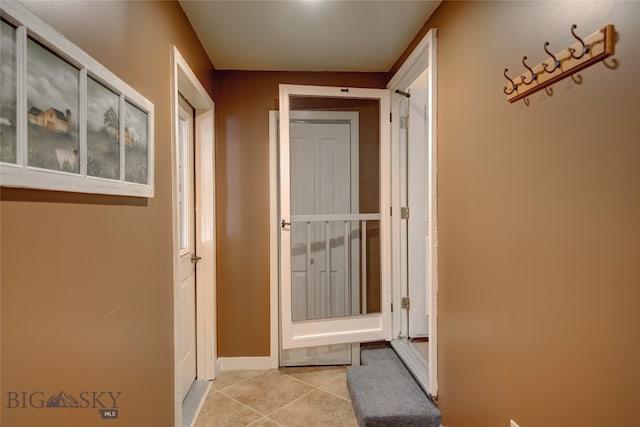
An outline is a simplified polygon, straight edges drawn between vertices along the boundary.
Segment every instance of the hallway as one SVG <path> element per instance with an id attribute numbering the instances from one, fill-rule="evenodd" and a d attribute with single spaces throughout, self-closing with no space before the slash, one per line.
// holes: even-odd
<path id="1" fill-rule="evenodd" d="M 262 370 L 222 371 L 212 383 L 211 388 L 194 425 L 196 427 L 233 426 L 282 426 L 286 427 L 341 426 L 357 426 L 346 385 L 346 367 L 308 367 Z"/>

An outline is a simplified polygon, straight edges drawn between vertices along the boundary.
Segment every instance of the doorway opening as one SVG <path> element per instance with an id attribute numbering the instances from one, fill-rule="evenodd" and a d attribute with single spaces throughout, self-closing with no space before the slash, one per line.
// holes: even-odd
<path id="1" fill-rule="evenodd" d="M 436 117 L 437 100 L 436 28 L 428 32 L 387 85 L 388 91 L 372 90 L 366 95 L 360 94 L 355 97 L 379 99 L 380 124 L 379 179 L 380 189 L 379 210 L 370 219 L 380 221 L 380 278 L 379 297 L 372 299 L 381 306 L 369 311 L 369 293 L 360 288 L 360 311 L 340 317 L 313 319 L 309 321 L 293 319 L 291 302 L 293 277 L 291 263 L 296 262 L 291 256 L 291 228 L 297 219 L 307 223 L 309 218 L 301 218 L 291 211 L 290 200 L 282 201 L 282 195 L 290 196 L 290 170 L 284 178 L 278 165 L 289 164 L 291 155 L 278 150 L 278 140 L 287 141 L 286 149 L 290 151 L 290 122 L 279 121 L 280 139 L 275 125 L 270 127 L 270 197 L 271 367 L 279 367 L 280 344 L 287 349 L 329 344 L 388 340 L 423 389 L 433 397 L 437 397 L 437 169 L 437 132 Z M 299 92 L 311 97 L 324 98 L 335 96 L 351 97 L 360 89 L 280 85 L 280 111 L 291 112 L 290 105 Z M 346 215 L 323 219 L 348 222 L 356 218 Z M 285 256 L 280 256 L 282 245 L 289 245 Z M 287 282 L 282 291 L 282 300 L 279 284 Z M 407 101 L 413 95 L 413 105 Z"/>

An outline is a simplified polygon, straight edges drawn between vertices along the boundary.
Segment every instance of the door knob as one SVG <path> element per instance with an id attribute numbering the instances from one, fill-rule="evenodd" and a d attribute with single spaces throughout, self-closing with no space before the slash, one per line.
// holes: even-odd
<path id="1" fill-rule="evenodd" d="M 190 258 L 192 263 L 196 263 L 203 258 L 192 253 Z"/>

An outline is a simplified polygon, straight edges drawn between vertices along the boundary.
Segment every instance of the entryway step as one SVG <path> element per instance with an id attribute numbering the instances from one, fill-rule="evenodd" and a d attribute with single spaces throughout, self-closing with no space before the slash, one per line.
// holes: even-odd
<path id="1" fill-rule="evenodd" d="M 389 426 L 424 427 L 440 427 L 441 419 L 441 414 L 439 410 L 415 380 L 391 347 L 377 347 L 361 350 L 361 366 L 352 366 L 347 368 L 347 384 L 355 414 L 360 427 L 385 427 Z"/>

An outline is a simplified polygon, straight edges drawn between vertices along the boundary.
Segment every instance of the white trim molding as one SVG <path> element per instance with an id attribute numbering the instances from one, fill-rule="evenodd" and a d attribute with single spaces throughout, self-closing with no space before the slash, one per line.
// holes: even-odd
<path id="1" fill-rule="evenodd" d="M 269 228 L 270 238 L 270 368 L 279 368 L 279 354 L 280 350 L 279 327 L 279 221 L 278 160 L 278 142 L 277 138 L 278 132 L 277 126 L 278 116 L 278 112 L 271 110 L 269 114 L 269 182 L 270 224 Z"/>

